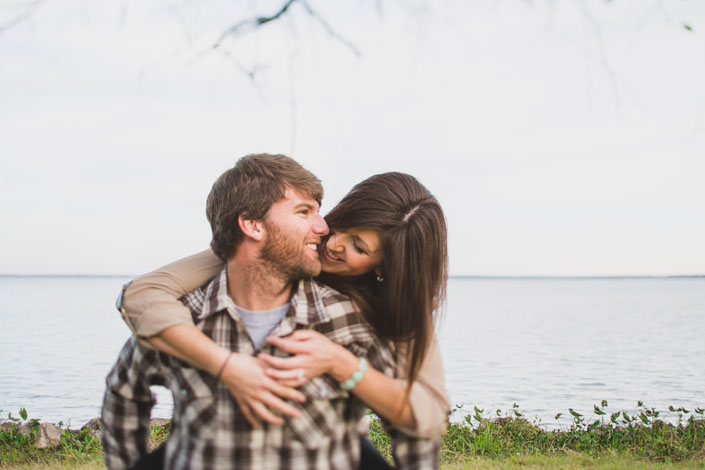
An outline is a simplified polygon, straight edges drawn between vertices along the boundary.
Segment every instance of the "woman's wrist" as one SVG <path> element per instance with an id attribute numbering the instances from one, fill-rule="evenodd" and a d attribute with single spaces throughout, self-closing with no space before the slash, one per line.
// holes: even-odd
<path id="1" fill-rule="evenodd" d="M 354 355 L 353 353 L 341 346 L 338 346 L 338 350 L 335 356 L 334 365 L 332 369 L 329 373 L 335 380 L 341 383 L 348 379 L 358 370 L 359 362 L 359 358 Z"/>
<path id="2" fill-rule="evenodd" d="M 340 384 L 340 389 L 347 391 L 352 391 L 363 378 L 365 373 L 368 369 L 368 364 L 366 358 L 360 356 L 358 364 L 358 368 L 352 375 L 352 376 Z"/>

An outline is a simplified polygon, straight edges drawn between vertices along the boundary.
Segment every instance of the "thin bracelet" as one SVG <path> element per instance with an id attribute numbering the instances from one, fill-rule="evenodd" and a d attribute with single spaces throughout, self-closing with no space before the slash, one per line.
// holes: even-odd
<path id="1" fill-rule="evenodd" d="M 358 371 L 354 372 L 352 376 L 341 384 L 340 387 L 342 390 L 349 391 L 353 389 L 363 378 L 364 374 L 368 369 L 368 363 L 365 357 L 360 357 L 359 360 Z"/>
<path id="2" fill-rule="evenodd" d="M 219 381 L 221 378 L 223 372 L 228 362 L 234 353 L 235 352 L 230 352 L 222 364 L 215 378 Z"/>

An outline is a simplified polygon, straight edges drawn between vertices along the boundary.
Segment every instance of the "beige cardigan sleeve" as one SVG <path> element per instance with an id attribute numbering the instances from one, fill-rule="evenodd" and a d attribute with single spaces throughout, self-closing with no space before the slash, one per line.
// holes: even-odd
<path id="1" fill-rule="evenodd" d="M 127 288 L 123 296 L 124 320 L 137 337 L 149 337 L 157 334 L 171 326 L 182 324 L 193 324 L 191 313 L 178 299 L 185 294 L 196 289 L 212 279 L 223 269 L 223 263 L 209 249 L 167 265 L 139 277 Z M 417 377 L 410 390 L 409 400 L 417 425 L 413 428 L 396 427 L 403 433 L 420 438 L 431 438 L 440 436 L 445 430 L 450 407 L 446 393 L 443 366 L 439 346 L 434 335 Z M 401 382 L 405 388 L 408 382 L 404 380 L 408 370 L 406 364 L 400 362 L 397 367 Z M 400 351 L 400 357 L 404 357 L 404 352 Z"/>
<path id="2" fill-rule="evenodd" d="M 395 427 L 405 434 L 421 438 L 434 438 L 442 435 L 446 429 L 450 410 L 449 400 L 445 390 L 445 382 L 443 365 L 439 345 L 434 333 L 425 357 L 419 370 L 417 379 L 412 385 L 409 397 L 409 403 L 414 415 L 416 423 L 415 428 Z M 398 369 L 400 377 L 404 377 L 408 369 L 405 364 L 400 362 Z M 400 380 L 406 388 L 407 381 Z M 400 357 L 404 357 L 403 351 L 400 351 Z"/>
<path id="3" fill-rule="evenodd" d="M 209 249 L 191 256 L 184 258 L 141 276 L 134 280 L 126 290 L 123 297 L 123 319 L 137 337 L 149 337 L 157 334 L 169 327 L 181 324 L 194 324 L 190 311 L 178 299 L 185 294 L 198 288 L 216 276 L 223 268 L 223 262 Z"/>

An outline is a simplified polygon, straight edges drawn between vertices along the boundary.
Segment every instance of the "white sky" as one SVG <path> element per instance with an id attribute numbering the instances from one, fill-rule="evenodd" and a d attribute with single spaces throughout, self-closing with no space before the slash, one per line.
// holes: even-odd
<path id="1" fill-rule="evenodd" d="M 207 247 L 211 234 L 205 216 L 205 199 L 213 181 L 239 157 L 253 151 L 290 154 L 320 177 L 326 189 L 325 212 L 353 185 L 371 174 L 394 170 L 415 174 L 442 202 L 449 224 L 452 275 L 618 275 L 705 274 L 705 3 L 689 0 L 468 1 L 314 0 L 309 3 L 342 35 L 361 51 L 359 58 L 296 4 L 282 20 L 224 43 L 220 52 L 207 50 L 227 27 L 243 18 L 273 13 L 282 1 L 111 1 L 45 0 L 29 19 L 0 34 L 0 273 L 138 273 Z M 33 2 L 0 0 L 0 28 Z M 256 69 L 254 82 L 240 71 Z"/>

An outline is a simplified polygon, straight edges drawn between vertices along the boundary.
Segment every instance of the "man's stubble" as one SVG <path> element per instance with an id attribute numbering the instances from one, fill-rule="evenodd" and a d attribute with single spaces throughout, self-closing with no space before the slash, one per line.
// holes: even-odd
<path id="1" fill-rule="evenodd" d="M 289 233 L 273 222 L 265 222 L 267 237 L 259 258 L 270 271 L 285 278 L 290 281 L 317 276 L 321 270 L 321 265 L 317 258 L 314 259 L 307 255 L 303 237 Z"/>

